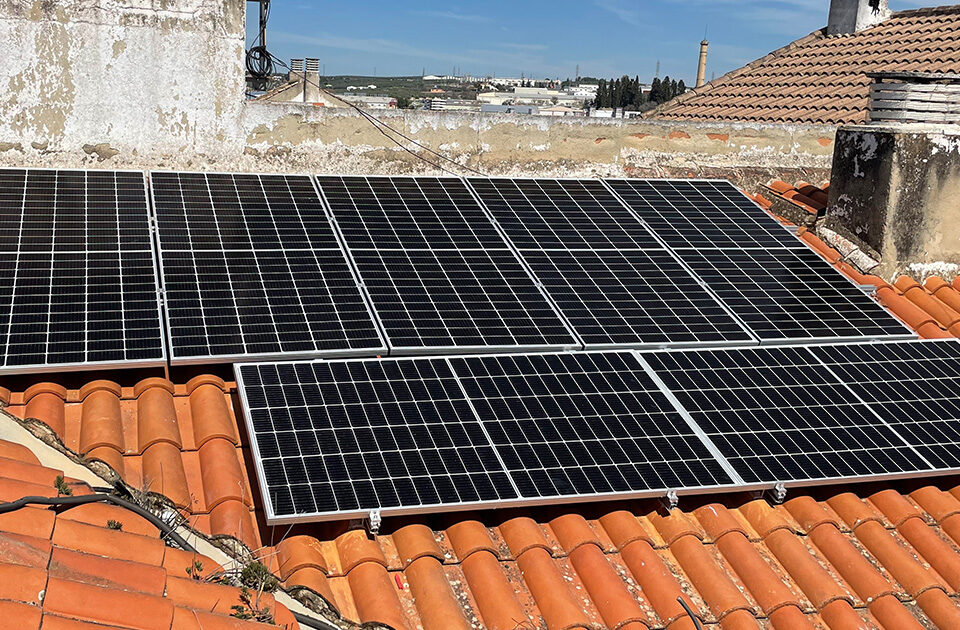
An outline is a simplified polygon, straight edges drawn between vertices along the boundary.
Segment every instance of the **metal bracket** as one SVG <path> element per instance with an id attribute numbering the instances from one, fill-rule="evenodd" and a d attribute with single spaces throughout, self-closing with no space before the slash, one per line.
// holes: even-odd
<path id="1" fill-rule="evenodd" d="M 159 304 L 162 308 L 166 308 L 166 302 L 165 289 L 159 288 L 157 292 L 157 296 L 158 298 Z"/>
<path id="2" fill-rule="evenodd" d="M 368 515 L 368 528 L 371 534 L 377 535 L 382 522 L 382 517 L 380 509 L 372 509 Z"/>
<path id="3" fill-rule="evenodd" d="M 677 492 L 674 490 L 669 490 L 662 499 L 663 503 L 668 510 L 672 510 L 678 508 L 679 498 Z"/>
<path id="4" fill-rule="evenodd" d="M 870 296 L 874 296 L 877 291 L 877 287 L 872 284 L 860 284 L 862 285 L 857 285 L 860 290 L 866 294 Z"/>
<path id="5" fill-rule="evenodd" d="M 787 492 L 785 485 L 781 482 L 777 482 L 772 489 L 768 490 L 764 493 L 765 498 L 766 498 L 773 503 L 778 505 L 783 503 L 786 498 Z"/>

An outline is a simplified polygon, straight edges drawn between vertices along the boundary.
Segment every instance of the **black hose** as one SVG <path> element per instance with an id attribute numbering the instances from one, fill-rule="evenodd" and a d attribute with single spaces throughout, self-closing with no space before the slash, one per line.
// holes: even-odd
<path id="1" fill-rule="evenodd" d="M 677 600 L 683 608 L 692 621 L 696 629 L 697 630 L 702 630 L 702 626 L 699 620 L 696 616 L 693 611 L 682 597 L 678 597 Z"/>
<path id="2" fill-rule="evenodd" d="M 15 501 L 0 504 L 0 514 L 11 512 L 29 505 L 66 506 L 75 506 L 89 503 L 106 502 L 114 504 L 127 509 L 143 517 L 165 534 L 163 537 L 172 541 L 179 547 L 190 552 L 198 551 L 176 532 L 174 528 L 151 512 L 136 504 L 111 494 L 96 493 L 87 495 L 50 497 L 34 496 L 23 497 Z"/>

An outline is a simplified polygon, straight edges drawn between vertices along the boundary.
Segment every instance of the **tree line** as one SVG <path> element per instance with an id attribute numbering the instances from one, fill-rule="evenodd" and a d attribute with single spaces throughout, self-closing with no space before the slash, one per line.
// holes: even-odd
<path id="1" fill-rule="evenodd" d="M 648 94 L 644 94 L 638 75 L 631 79 L 627 74 L 620 78 L 607 80 L 599 79 L 597 95 L 591 106 L 598 108 L 614 108 L 637 111 L 666 102 L 679 95 L 684 93 L 687 89 L 683 80 L 672 80 L 668 75 L 664 79 L 654 78 L 651 84 L 651 88 Z"/>

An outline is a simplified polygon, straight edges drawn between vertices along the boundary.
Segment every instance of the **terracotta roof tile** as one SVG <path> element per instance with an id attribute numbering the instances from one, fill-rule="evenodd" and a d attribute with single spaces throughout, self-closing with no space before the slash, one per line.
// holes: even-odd
<path id="1" fill-rule="evenodd" d="M 864 74 L 873 71 L 901 71 L 956 72 L 960 49 L 960 7 L 948 6 L 895 13 L 882 23 L 854 34 L 827 37 L 824 29 L 813 33 L 679 97 L 650 112 L 647 116 L 665 119 L 736 120 L 828 124 L 832 125 L 862 122 L 866 119 L 868 86 L 871 81 Z"/>

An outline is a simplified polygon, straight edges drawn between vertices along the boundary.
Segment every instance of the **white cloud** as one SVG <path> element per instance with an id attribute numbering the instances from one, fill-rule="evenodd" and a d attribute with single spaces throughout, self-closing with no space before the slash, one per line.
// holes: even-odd
<path id="1" fill-rule="evenodd" d="M 433 10 L 428 10 L 424 11 L 417 11 L 414 13 L 430 17 L 465 22 L 491 22 L 492 18 L 483 15 L 462 13 L 457 11 L 453 11 L 447 10 L 443 11 Z"/>
<path id="2" fill-rule="evenodd" d="M 636 26 L 640 26 L 641 20 L 639 2 L 630 2 L 627 0 L 594 0 L 594 4 L 598 7 L 613 14 L 623 21 Z"/>

